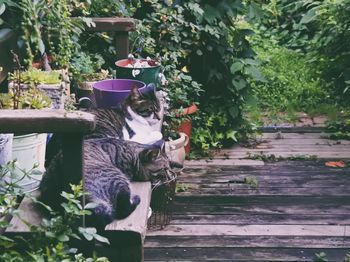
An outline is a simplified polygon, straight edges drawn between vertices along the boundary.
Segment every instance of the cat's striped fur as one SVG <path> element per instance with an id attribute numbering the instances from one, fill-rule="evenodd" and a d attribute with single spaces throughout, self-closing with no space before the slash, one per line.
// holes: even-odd
<path id="1" fill-rule="evenodd" d="M 159 145 L 143 145 L 129 141 L 125 141 L 118 138 L 123 138 L 121 130 L 125 124 L 125 118 L 128 117 L 125 107 L 130 106 L 135 113 L 144 116 L 149 116 L 159 109 L 159 103 L 155 97 L 146 97 L 142 95 L 136 90 L 133 89 L 129 97 L 120 109 L 96 109 L 92 111 L 96 115 L 97 123 L 95 132 L 84 139 L 84 177 L 85 189 L 88 194 L 88 201 L 96 203 L 97 207 L 94 209 L 95 217 L 99 220 L 100 224 L 104 225 L 115 218 L 123 218 L 129 216 L 141 201 L 138 195 L 132 196 L 130 191 L 129 180 L 144 181 L 164 179 L 168 177 L 170 170 L 169 162 L 164 152 L 161 150 Z M 59 176 L 61 172 L 62 162 L 62 154 L 60 153 L 52 160 L 47 172 L 42 181 L 40 188 L 42 202 L 58 207 L 57 199 L 63 187 L 62 180 Z"/>

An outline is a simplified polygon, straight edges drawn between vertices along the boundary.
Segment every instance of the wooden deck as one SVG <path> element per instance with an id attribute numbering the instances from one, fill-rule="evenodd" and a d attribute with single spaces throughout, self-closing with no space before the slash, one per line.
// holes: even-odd
<path id="1" fill-rule="evenodd" d="M 329 261 L 341 262 L 350 249 L 350 142 L 323 139 L 319 133 L 300 134 L 294 133 L 284 134 L 268 133 L 259 138 L 261 143 L 254 144 L 251 148 L 237 147 L 219 152 L 214 158 L 188 162 L 187 167 L 179 178 L 179 182 L 186 191 L 177 194 L 173 218 L 170 225 L 160 231 L 149 231 L 146 239 L 145 260 L 150 261 L 314 261 L 316 253 L 325 252 Z M 328 159 L 346 160 L 347 168 L 331 168 L 324 165 Z M 276 162 L 265 162 L 260 159 L 271 159 L 271 155 L 287 158 Z M 253 157 L 258 159 L 241 159 L 258 154 L 266 157 Z M 291 159 L 300 159 L 292 162 Z"/>

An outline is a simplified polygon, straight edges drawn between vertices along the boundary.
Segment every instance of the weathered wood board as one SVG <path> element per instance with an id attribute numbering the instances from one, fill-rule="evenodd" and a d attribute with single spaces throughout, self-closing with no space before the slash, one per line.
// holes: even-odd
<path id="1" fill-rule="evenodd" d="M 343 261 L 345 255 L 350 252 L 350 141 L 335 141 L 323 138 L 321 133 L 282 133 L 283 139 L 276 139 L 277 134 L 267 133 L 260 137 L 261 141 L 252 148 L 238 146 L 216 152 L 212 159 L 204 159 L 186 162 L 186 167 L 179 177 L 179 183 L 184 191 L 177 194 L 171 224 L 163 230 L 149 232 L 146 239 L 145 261 L 296 261 L 314 261 L 316 253 L 325 252 L 329 261 Z M 273 162 L 265 162 L 260 160 L 240 159 L 246 157 L 249 151 L 251 155 L 262 154 L 286 157 L 301 155 L 317 155 L 318 159 L 293 161 L 289 160 Z M 344 168 L 332 168 L 324 165 L 330 159 L 344 160 L 348 165 Z M 257 185 L 250 184 L 249 179 L 256 181 Z"/>

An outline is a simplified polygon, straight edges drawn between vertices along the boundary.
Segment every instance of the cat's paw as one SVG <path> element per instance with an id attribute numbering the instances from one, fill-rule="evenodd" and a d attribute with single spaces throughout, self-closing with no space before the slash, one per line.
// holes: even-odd
<path id="1" fill-rule="evenodd" d="M 140 204 L 141 200 L 139 196 L 138 195 L 134 195 L 132 198 L 132 204 L 136 206 Z"/>

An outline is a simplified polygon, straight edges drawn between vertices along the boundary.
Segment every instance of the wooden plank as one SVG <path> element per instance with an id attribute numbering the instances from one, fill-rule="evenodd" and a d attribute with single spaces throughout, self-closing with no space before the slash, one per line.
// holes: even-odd
<path id="1" fill-rule="evenodd" d="M 350 230 L 349 226 L 339 225 L 247 225 L 243 226 L 239 225 L 169 225 L 160 231 L 149 231 L 148 236 L 209 236 L 207 235 L 216 236 L 291 236 L 321 236 L 350 237 Z"/>
<path id="2" fill-rule="evenodd" d="M 325 152 L 340 151 L 345 151 L 350 152 L 350 150 L 349 145 L 331 145 L 333 146 L 327 145 L 285 145 L 281 144 L 279 145 L 267 145 L 263 147 L 262 146 L 258 148 L 250 148 L 240 147 L 238 146 L 232 149 L 228 150 L 223 150 L 219 151 L 216 155 L 225 155 L 223 154 L 230 155 L 239 152 L 268 152 L 272 151 L 279 152 L 293 152 L 316 151 L 321 150 Z"/>
<path id="3" fill-rule="evenodd" d="M 294 152 L 287 151 L 283 152 L 265 151 L 264 154 L 268 156 L 273 154 L 276 158 L 280 157 L 286 159 L 293 157 L 300 156 L 315 156 L 319 159 L 342 159 L 346 160 L 350 159 L 350 155 L 348 151 L 344 152 L 338 152 L 330 151 L 326 152 L 314 151 L 308 151 L 302 152 L 298 151 Z M 205 158 L 199 162 L 198 161 L 194 162 L 198 167 L 198 164 L 203 165 L 235 165 L 237 159 L 240 160 L 255 160 L 250 158 L 254 157 L 256 155 L 260 156 L 259 152 L 252 152 L 249 156 L 248 152 L 234 152 L 230 155 L 224 156 L 219 155 L 212 158 Z M 188 164 L 191 165 L 191 163 Z"/>
<path id="4" fill-rule="evenodd" d="M 224 194 L 238 196 L 250 195 L 263 196 L 277 196 L 282 197 L 286 195 L 305 196 L 321 196 L 325 195 L 336 196 L 349 196 L 349 192 L 348 188 L 336 188 L 331 187 L 317 188 L 281 188 L 277 187 L 269 188 L 263 188 L 259 187 L 258 189 L 251 188 L 245 187 L 247 188 L 200 188 L 190 185 L 187 191 L 180 193 L 184 196 L 197 195 L 219 195 Z"/>
<path id="5" fill-rule="evenodd" d="M 288 145 L 298 145 L 298 143 L 304 145 L 332 145 L 330 146 L 337 145 L 349 145 L 350 141 L 348 140 L 335 140 L 323 138 L 306 138 L 302 139 L 298 138 L 282 139 L 275 139 L 271 138 L 263 139 L 261 138 L 256 140 L 254 144 L 250 145 L 251 147 L 253 146 L 276 145 L 281 145 L 279 144 Z M 231 150 L 231 149 L 236 147 L 238 145 L 235 145 L 229 148 L 220 149 L 223 150 Z M 243 144 L 240 146 L 244 146 L 246 147 L 249 145 L 245 145 Z"/>
<path id="6" fill-rule="evenodd" d="M 157 248 L 180 247 L 199 247 L 203 248 L 210 247 L 234 247 L 247 248 L 251 247 L 280 248 L 295 248 L 299 247 L 318 248 L 350 248 L 350 238 L 348 237 L 302 236 L 303 237 L 297 236 L 175 236 L 177 237 L 169 236 L 146 236 L 145 248 Z"/>
<path id="7" fill-rule="evenodd" d="M 325 127 L 321 125 L 321 126 L 316 125 L 304 126 L 295 126 L 294 124 L 290 124 L 286 126 L 267 126 L 258 128 L 259 131 L 265 133 L 287 132 L 289 133 L 293 132 L 294 133 L 319 133 L 325 131 Z"/>
<path id="8" fill-rule="evenodd" d="M 322 186 L 328 183 L 339 183 L 350 184 L 349 177 L 350 179 L 350 173 L 346 171 L 340 171 L 336 172 L 332 171 L 314 172 L 300 172 L 293 174 L 287 172 L 279 174 L 278 172 L 268 173 L 270 172 L 249 172 L 235 173 L 227 172 L 217 173 L 182 175 L 179 181 L 186 183 L 186 182 L 191 183 L 219 184 L 224 184 L 245 183 L 245 178 L 249 177 L 253 177 L 258 180 L 258 181 L 269 185 L 283 180 L 283 184 L 290 183 L 295 183 L 312 184 L 316 185 L 323 182 Z"/>
<path id="9" fill-rule="evenodd" d="M 282 134 L 282 139 L 280 140 L 299 139 L 317 139 L 326 136 L 326 133 L 299 133 L 287 132 L 283 132 L 279 133 L 278 132 L 274 133 L 264 133 L 258 136 L 257 137 L 257 138 L 266 139 L 275 139 L 281 137 Z"/>
<path id="10" fill-rule="evenodd" d="M 113 17 L 95 17 L 91 19 L 95 24 L 95 26 L 91 27 L 86 27 L 87 32 L 88 31 L 96 31 L 105 32 L 109 31 L 116 32 L 126 32 L 133 31 L 136 29 L 136 25 L 135 20 L 131 18 Z"/>
<path id="11" fill-rule="evenodd" d="M 191 215 L 200 214 L 223 215 L 227 214 L 230 215 L 232 214 L 249 216 L 255 214 L 261 214 L 278 215 L 287 214 L 294 215 L 292 214 L 313 215 L 331 214 L 336 215 L 350 215 L 350 205 L 345 206 L 331 205 L 303 205 L 297 205 L 299 204 L 284 206 L 275 205 L 251 206 L 237 206 L 233 204 L 217 205 L 183 205 L 177 204 L 174 208 L 174 214 L 182 214 Z"/>
<path id="12" fill-rule="evenodd" d="M 184 165 L 187 167 L 194 166 L 208 166 L 212 165 L 217 166 L 259 166 L 264 165 L 263 161 L 256 160 L 242 159 L 232 159 L 228 161 L 225 159 L 204 159 L 202 160 L 197 160 L 185 161 Z"/>
<path id="13" fill-rule="evenodd" d="M 115 36 L 115 41 L 117 53 L 116 58 L 116 60 L 126 59 L 128 57 L 129 53 L 129 37 L 128 32 L 117 32 Z"/>
<path id="14" fill-rule="evenodd" d="M 326 253 L 329 261 L 339 262 L 343 260 L 345 256 L 349 251 L 349 249 L 331 249 L 293 248 L 225 248 L 221 247 L 209 248 L 193 248 L 190 247 L 186 248 L 148 248 L 145 252 L 145 261 L 238 261 L 243 262 L 261 261 L 259 262 L 268 261 L 285 261 L 296 262 L 315 261 L 315 254 L 321 252 L 321 251 Z"/>
<path id="15" fill-rule="evenodd" d="M 94 130 L 95 126 L 95 116 L 91 114 L 79 111 L 74 111 L 70 112 L 62 110 L 53 110 L 0 110 L 0 133 L 18 133 L 33 132 L 44 133 L 48 132 L 55 133 L 88 133 Z"/>
<path id="16" fill-rule="evenodd" d="M 143 241 L 146 235 L 148 215 L 150 203 L 151 195 L 151 186 L 150 182 L 131 182 L 131 190 L 132 194 L 137 194 L 141 197 L 141 202 L 134 212 L 128 217 L 126 219 L 113 221 L 111 224 L 107 225 L 105 229 L 108 231 L 112 231 L 133 232 L 137 233 L 138 237 Z"/>
<path id="17" fill-rule="evenodd" d="M 11 220 L 10 223 L 12 226 L 7 229 L 5 233 L 21 233 L 30 232 L 30 231 L 28 227 L 23 221 L 25 221 L 33 225 L 39 225 L 44 217 L 40 210 L 36 205 L 30 198 L 26 197 L 21 201 L 19 208 L 18 206 L 19 213 L 18 216 L 14 216 Z M 32 197 L 37 197 L 39 195 L 39 191 L 36 191 L 32 193 Z"/>
<path id="18" fill-rule="evenodd" d="M 281 174 L 293 176 L 294 174 L 298 175 L 302 175 L 329 174 L 339 174 L 343 173 L 348 175 L 350 171 L 350 167 L 340 168 L 335 168 L 323 166 L 316 166 L 302 167 L 295 165 L 295 169 L 287 166 L 282 168 L 278 165 L 274 166 L 269 163 L 266 163 L 266 169 L 263 165 L 261 168 L 255 168 L 247 166 L 247 168 L 242 168 L 244 167 L 238 169 L 233 166 L 210 166 L 205 168 L 195 167 L 186 167 L 181 174 L 180 177 L 193 176 L 218 176 L 220 175 L 225 176 L 230 175 L 249 174 L 253 174 L 257 175 L 261 174 L 264 175 L 268 174 L 275 175 Z"/>
<path id="19" fill-rule="evenodd" d="M 100 245 L 96 248 L 99 255 L 108 257 L 112 261 L 125 261 L 136 262 L 143 261 L 143 245 L 146 234 L 148 215 L 151 197 L 151 182 L 131 182 L 131 190 L 132 194 L 137 194 L 140 196 L 141 202 L 134 212 L 128 217 L 122 220 L 116 220 L 105 227 L 106 231 L 102 234 L 109 239 L 111 245 Z"/>
<path id="20" fill-rule="evenodd" d="M 220 214 L 216 213 L 206 214 L 197 214 L 192 212 L 181 213 L 183 212 L 175 213 L 172 216 L 171 224 L 178 225 L 208 225 L 212 224 L 219 225 L 247 225 L 251 224 L 258 225 L 294 225 L 298 224 L 307 225 L 350 225 L 350 213 L 342 214 L 306 214 L 308 215 L 300 214 L 254 214 L 256 213 L 248 214 L 247 213 L 241 214 Z"/>

